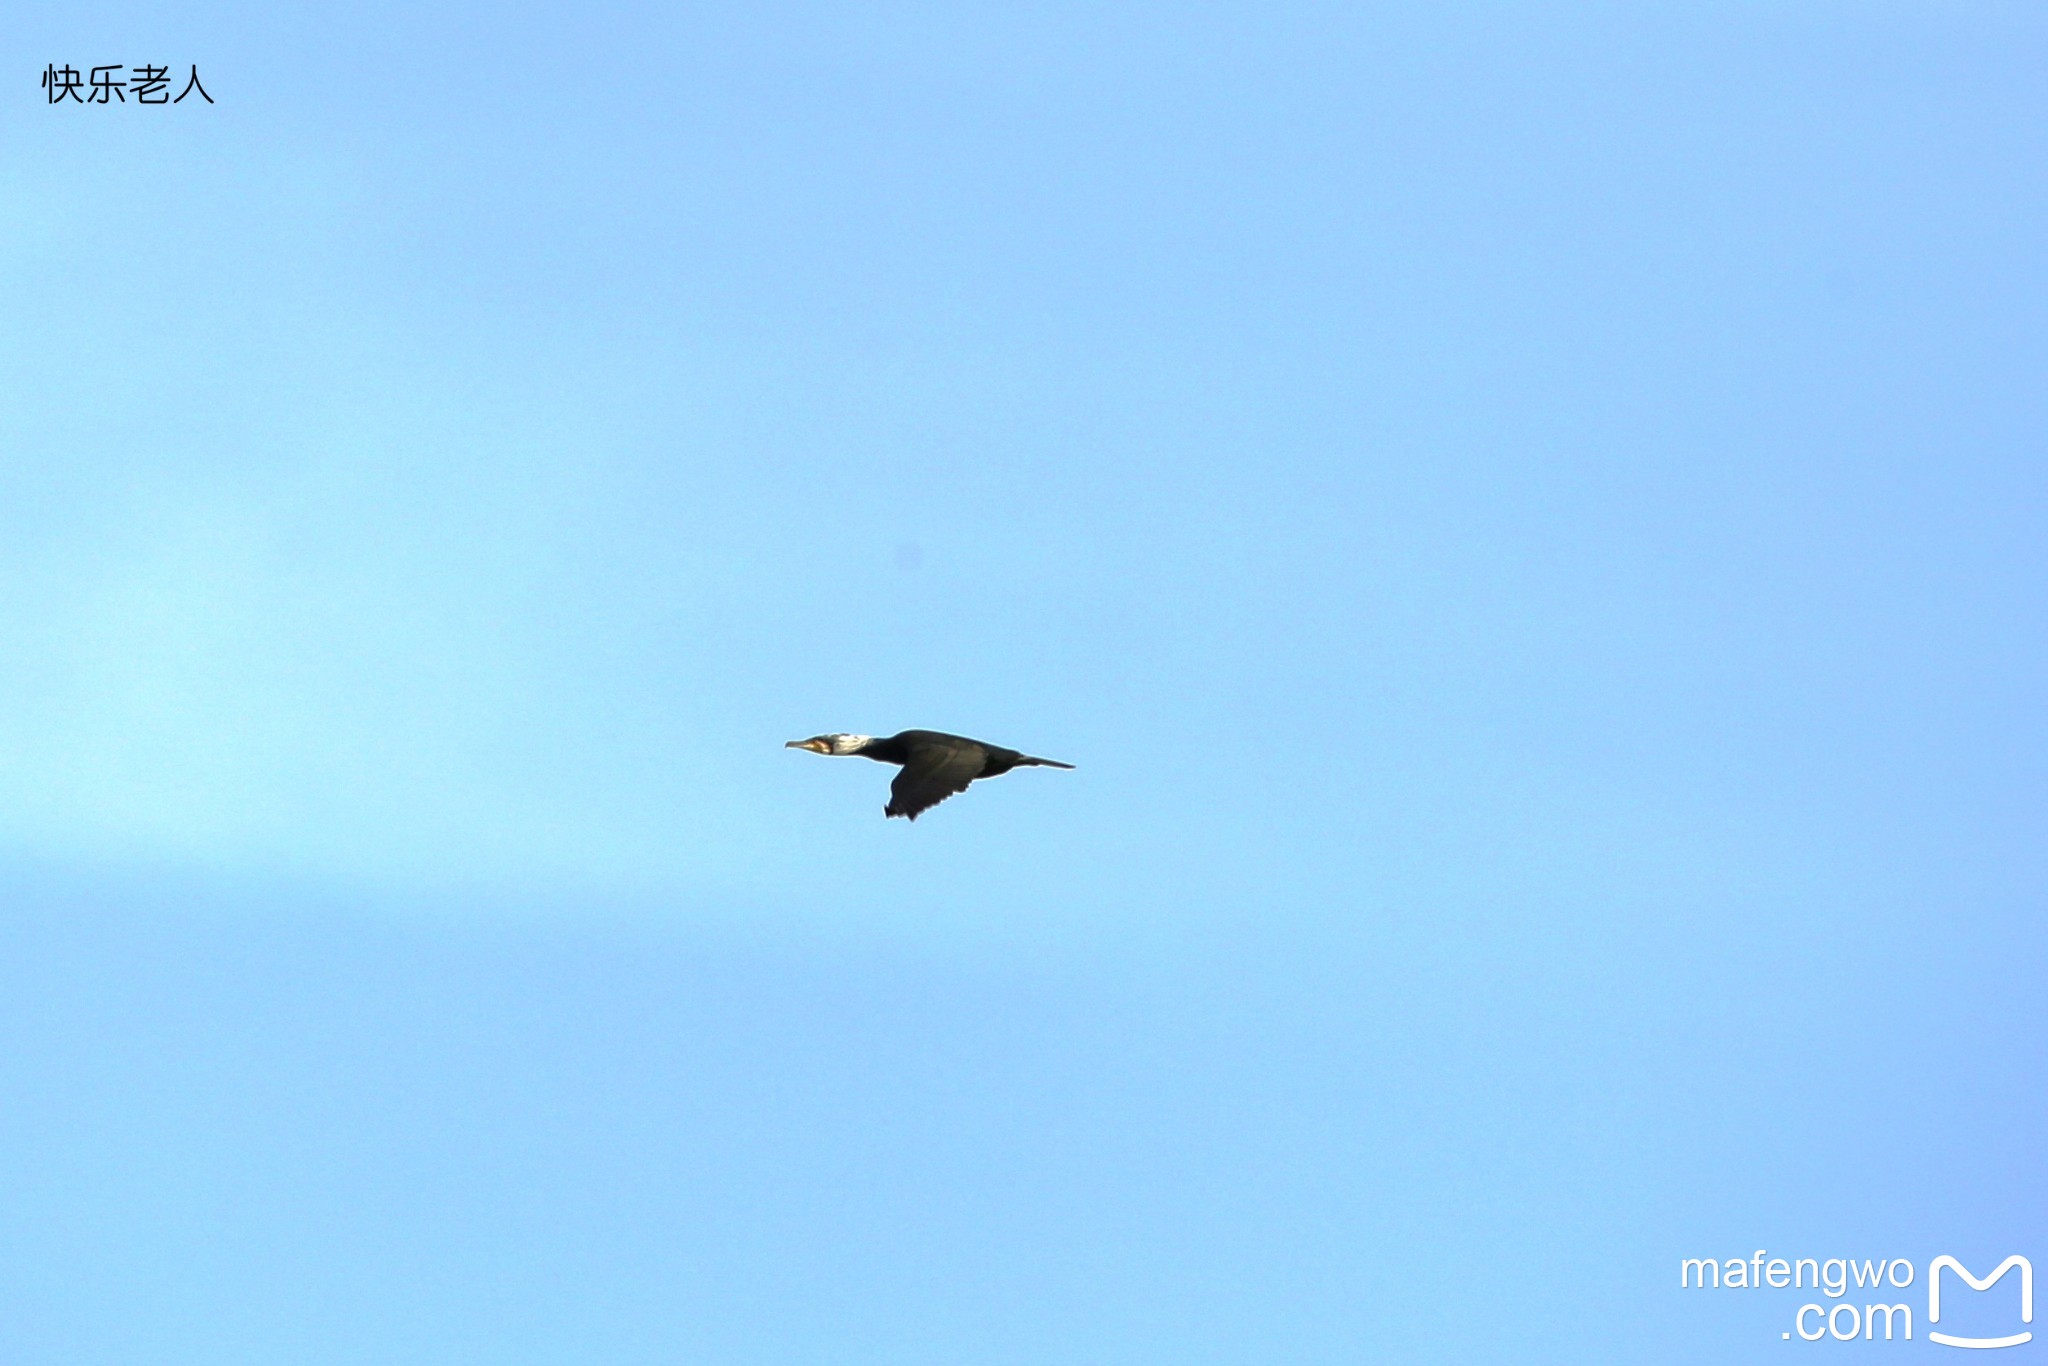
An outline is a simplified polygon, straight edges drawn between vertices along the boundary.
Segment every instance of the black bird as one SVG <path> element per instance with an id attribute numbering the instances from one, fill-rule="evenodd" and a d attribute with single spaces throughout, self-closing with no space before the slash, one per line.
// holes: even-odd
<path id="1" fill-rule="evenodd" d="M 902 816 L 914 821 L 918 815 L 964 789 L 975 779 L 999 776 L 1018 766 L 1038 766 L 1072 770 L 1073 765 L 1032 756 L 964 737 L 925 730 L 908 730 L 884 739 L 855 734 L 828 734 L 788 743 L 785 747 L 838 756 L 855 755 L 903 766 L 891 785 L 891 799 L 884 809 L 885 817 Z"/>

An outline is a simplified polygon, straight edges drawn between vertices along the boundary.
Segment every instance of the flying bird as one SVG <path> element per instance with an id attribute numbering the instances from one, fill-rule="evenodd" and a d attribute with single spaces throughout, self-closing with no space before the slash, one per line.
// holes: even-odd
<path id="1" fill-rule="evenodd" d="M 856 734 L 827 734 L 788 743 L 784 746 L 832 756 L 856 755 L 903 766 L 891 786 L 891 800 L 884 808 L 885 817 L 902 816 L 914 821 L 918 815 L 968 787 L 973 780 L 1001 775 L 1016 767 L 1033 766 L 1072 769 L 1074 765 L 1037 757 L 964 737 L 925 730 L 907 730 L 885 739 Z"/>

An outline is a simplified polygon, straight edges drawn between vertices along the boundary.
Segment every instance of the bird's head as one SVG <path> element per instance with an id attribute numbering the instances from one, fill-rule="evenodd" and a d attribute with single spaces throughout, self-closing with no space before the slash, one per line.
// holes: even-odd
<path id="1" fill-rule="evenodd" d="M 801 749 L 820 754 L 842 756 L 858 753 L 872 738 L 866 735 L 838 733 L 815 736 L 809 739 L 787 742 L 785 747 Z"/>

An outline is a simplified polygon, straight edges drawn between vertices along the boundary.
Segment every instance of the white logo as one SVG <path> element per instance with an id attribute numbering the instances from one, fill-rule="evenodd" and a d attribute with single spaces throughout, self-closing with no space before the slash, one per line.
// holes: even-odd
<path id="1" fill-rule="evenodd" d="M 1790 1329 L 1778 1335 L 1785 1341 L 1912 1341 L 1915 1336 L 1914 1309 L 1906 1302 L 1884 1302 L 1917 1283 L 1915 1262 L 1903 1257 L 1842 1258 L 1773 1257 L 1760 1248 L 1750 1258 L 1682 1258 L 1679 1288 L 1722 1291 L 1777 1290 L 1807 1291 L 1826 1298 L 1797 1306 Z M 1927 1264 L 1927 1340 L 1938 1345 L 1970 1349 L 1994 1349 L 2020 1346 L 2033 1340 L 2031 1329 L 2002 1336 L 1969 1336 L 1938 1331 L 1942 1313 L 1942 1272 L 1953 1271 L 1972 1291 L 1989 1291 L 2017 1267 L 2021 1323 L 2031 1324 L 2033 1317 L 2032 1265 L 2025 1255 L 2010 1255 L 1986 1276 L 1979 1278 L 1952 1255 L 1935 1256 Z M 1954 1320 L 1958 1303 L 1952 1294 L 1949 1306 Z"/>
<path id="2" fill-rule="evenodd" d="M 1928 1321 L 1930 1325 L 1940 1320 L 1941 1274 L 1943 1268 L 1951 1269 L 1974 1290 L 1985 1291 L 2015 1266 L 2020 1270 L 2021 1320 L 2027 1324 L 2032 1322 L 2032 1271 L 2030 1262 L 2021 1255 L 2010 1256 L 1987 1277 L 1979 1279 L 1953 1257 L 1942 1254 L 1930 1263 L 1928 1275 L 1929 1296 Z M 2031 1330 L 2000 1338 L 1959 1337 L 1935 1331 L 1930 1327 L 1928 1336 L 1931 1341 L 1956 1347 L 1990 1349 L 2021 1345 L 2031 1340 Z"/>

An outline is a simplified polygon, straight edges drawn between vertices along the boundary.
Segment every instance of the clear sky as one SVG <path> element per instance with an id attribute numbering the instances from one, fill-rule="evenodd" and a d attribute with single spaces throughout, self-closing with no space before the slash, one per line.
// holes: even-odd
<path id="1" fill-rule="evenodd" d="M 2048 1275 L 2048 907 L 2048 181 L 2048 18 L 2034 5 L 398 6 L 75 5 L 15 16 L 0 97 L 0 1203 L 0 1357 L 13 1366 L 167 1363 L 887 1363 L 1728 1362 L 1785 1348 L 1794 1292 L 1678 1292 L 1682 1257 L 2032 1257 Z M 912 825 L 880 816 L 890 769 L 783 750 L 792 737 L 952 729 L 1078 764 L 983 784 Z M 46 105 L 44 66 L 195 66 L 214 105 Z"/>

